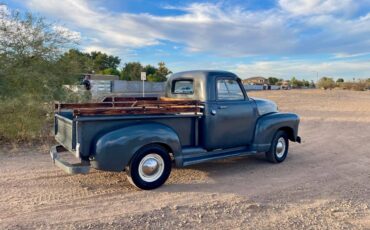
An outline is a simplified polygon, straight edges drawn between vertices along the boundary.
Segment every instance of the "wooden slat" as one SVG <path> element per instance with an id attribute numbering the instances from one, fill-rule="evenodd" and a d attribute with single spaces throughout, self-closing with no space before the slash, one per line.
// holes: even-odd
<path id="1" fill-rule="evenodd" d="M 195 113 L 193 114 L 200 112 L 200 108 L 198 107 L 193 107 L 185 106 L 187 107 L 182 107 L 174 108 L 170 107 L 158 108 L 86 108 L 74 109 L 73 112 L 74 115 L 84 116 L 95 115 L 113 115 L 134 114 L 172 114 L 190 112 Z"/>
<path id="2" fill-rule="evenodd" d="M 178 100 L 176 101 L 139 101 L 138 100 L 137 105 L 146 105 L 144 104 L 151 105 L 196 105 L 197 102 L 198 104 L 198 101 L 194 100 L 188 100 L 186 101 L 182 100 Z"/>
<path id="3" fill-rule="evenodd" d="M 55 109 L 59 110 L 60 109 L 67 109 L 84 108 L 88 108 L 105 107 L 113 107 L 113 103 L 62 103 L 60 104 L 55 104 Z"/>
<path id="4" fill-rule="evenodd" d="M 99 108 L 104 107 L 102 108 L 119 107 L 130 107 L 135 103 L 133 100 L 132 102 L 118 103 L 107 102 L 101 103 L 69 103 L 57 104 L 55 105 L 55 109 L 59 110 L 60 109 L 69 109 L 88 108 Z"/>
<path id="5" fill-rule="evenodd" d="M 112 102 L 90 103 L 69 103 L 55 104 L 55 110 L 66 109 L 88 108 L 115 107 L 143 107 L 158 106 L 156 107 L 162 106 L 167 106 L 165 107 L 173 106 L 192 105 L 196 105 L 200 102 L 192 100 L 182 101 L 184 100 L 176 101 L 152 101 L 148 100 L 150 101 L 134 101 L 116 102 Z"/>
<path id="6" fill-rule="evenodd" d="M 158 100 L 158 97 L 105 97 L 103 100 L 103 102 L 113 102 L 130 101 L 136 101 L 149 100 L 153 101 L 154 100 Z"/>
<path id="7" fill-rule="evenodd" d="M 176 98 L 164 97 L 160 97 L 159 100 L 162 101 L 187 101 L 190 99 L 182 98 Z"/>

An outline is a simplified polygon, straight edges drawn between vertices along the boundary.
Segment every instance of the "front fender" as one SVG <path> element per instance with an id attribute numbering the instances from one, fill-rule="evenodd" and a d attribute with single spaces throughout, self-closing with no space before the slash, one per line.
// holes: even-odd
<path id="1" fill-rule="evenodd" d="M 181 153 L 181 146 L 179 138 L 176 132 L 171 128 L 165 125 L 152 122 L 154 123 L 137 124 L 122 128 L 108 133 L 100 137 L 96 142 L 94 159 L 91 163 L 94 168 L 110 171 L 123 171 L 130 161 L 133 156 L 139 149 L 145 145 L 153 143 L 160 143 L 170 147 L 174 155 Z"/>
<path id="2" fill-rule="evenodd" d="M 256 126 L 253 146 L 256 151 L 263 152 L 267 152 L 270 148 L 271 142 L 277 130 L 283 129 L 289 132 L 289 138 L 294 141 L 298 140 L 298 133 L 299 117 L 297 114 L 289 113 L 281 113 L 273 113 L 262 116 L 257 120 Z"/>

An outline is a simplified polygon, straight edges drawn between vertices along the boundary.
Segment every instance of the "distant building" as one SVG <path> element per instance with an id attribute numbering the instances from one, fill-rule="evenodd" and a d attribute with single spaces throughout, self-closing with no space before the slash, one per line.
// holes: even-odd
<path id="1" fill-rule="evenodd" d="M 268 84 L 268 80 L 266 78 L 259 76 L 255 76 L 257 77 L 253 77 L 242 80 L 243 84 L 254 85 L 266 85 Z"/>
<path id="2" fill-rule="evenodd" d="M 285 80 L 285 82 L 284 80 L 281 84 L 281 89 L 285 89 L 286 90 L 291 89 L 291 86 L 290 81 Z"/>
<path id="3" fill-rule="evenodd" d="M 108 95 L 112 93 L 112 88 L 113 82 L 119 80 L 119 76 L 115 75 L 96 74 L 92 74 L 86 73 L 87 74 L 83 74 L 84 78 L 89 80 L 90 87 L 90 91 L 93 99 L 95 99 L 105 96 L 103 95 Z"/>
<path id="4" fill-rule="evenodd" d="M 106 80 L 108 81 L 119 80 L 119 76 L 115 75 L 111 75 L 97 74 L 82 74 L 85 76 L 89 75 L 90 76 L 90 80 Z"/>

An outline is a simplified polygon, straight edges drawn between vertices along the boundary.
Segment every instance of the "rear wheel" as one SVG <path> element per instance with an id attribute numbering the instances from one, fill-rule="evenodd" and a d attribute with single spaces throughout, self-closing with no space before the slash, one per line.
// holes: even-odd
<path id="1" fill-rule="evenodd" d="M 280 130 L 278 131 L 277 131 L 271 143 L 270 150 L 266 153 L 266 157 L 270 162 L 275 163 L 279 163 L 284 161 L 287 156 L 288 152 L 289 144 L 289 140 L 287 135 L 285 131 L 281 130 Z"/>
<path id="2" fill-rule="evenodd" d="M 164 184 L 168 178 L 170 174 L 171 170 L 171 159 L 169 154 L 167 150 L 161 146 L 156 144 L 146 146 L 141 149 L 136 153 L 127 169 L 127 175 L 130 182 L 137 187 L 141 189 L 148 190 L 157 188 Z"/>

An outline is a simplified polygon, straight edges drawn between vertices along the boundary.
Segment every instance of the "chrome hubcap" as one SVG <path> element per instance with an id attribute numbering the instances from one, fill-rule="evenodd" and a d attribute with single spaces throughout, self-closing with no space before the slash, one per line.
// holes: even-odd
<path id="1" fill-rule="evenodd" d="M 156 173 L 158 170 L 159 166 L 157 161 L 153 159 L 150 159 L 146 160 L 143 164 L 143 170 L 144 174 L 148 175 L 152 175 Z"/>
<path id="2" fill-rule="evenodd" d="M 283 157 L 283 156 L 285 152 L 286 146 L 285 139 L 282 137 L 280 137 L 277 142 L 276 147 L 276 156 L 279 158 Z"/>
<path id="3" fill-rule="evenodd" d="M 147 155 L 140 161 L 139 168 L 139 175 L 141 179 L 147 182 L 152 182 L 158 179 L 162 174 L 164 170 L 164 162 L 161 156 L 155 153 L 152 153 Z"/>

